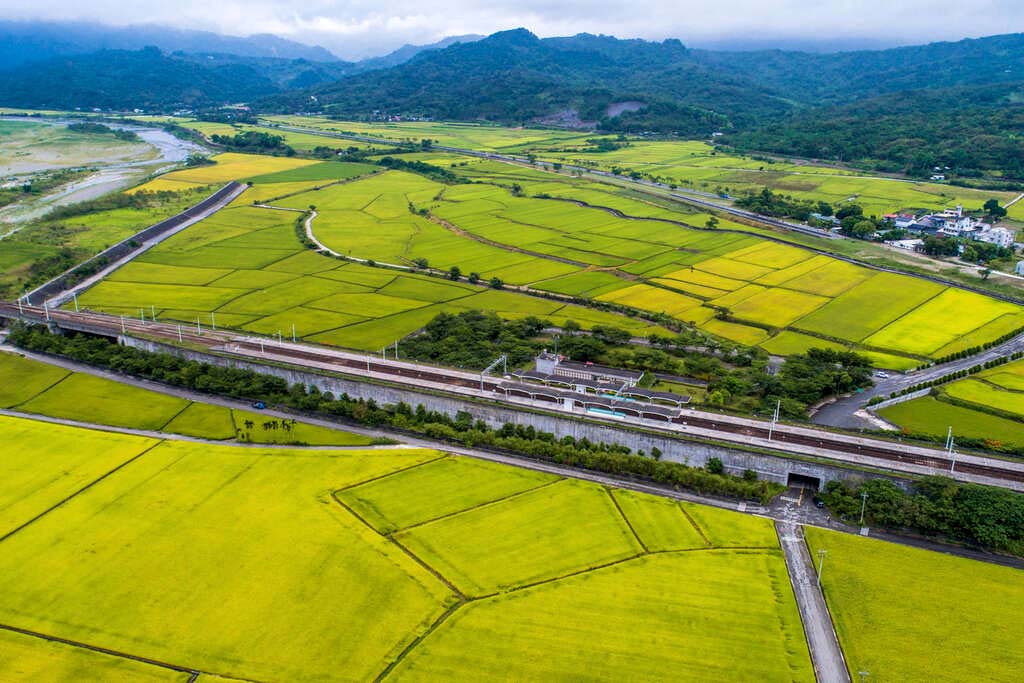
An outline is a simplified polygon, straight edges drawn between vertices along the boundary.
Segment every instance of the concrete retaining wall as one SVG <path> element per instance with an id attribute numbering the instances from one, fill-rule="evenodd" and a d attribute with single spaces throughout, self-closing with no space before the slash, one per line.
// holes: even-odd
<path id="1" fill-rule="evenodd" d="M 404 402 L 414 407 L 422 403 L 427 409 L 453 416 L 463 410 L 495 429 L 507 423 L 532 425 L 536 429 L 563 437 L 586 438 L 593 442 L 618 443 L 649 454 L 656 446 L 662 453 L 662 459 L 702 467 L 712 458 L 720 458 L 728 473 L 739 474 L 748 469 L 755 471 L 760 478 L 786 484 L 792 474 L 817 478 L 821 485 L 830 480 L 855 478 L 863 475 L 860 471 L 827 464 L 797 460 L 687 439 L 674 434 L 656 432 L 660 423 L 651 422 L 649 432 L 593 421 L 574 415 L 560 415 L 549 410 L 522 410 L 497 402 L 475 401 L 392 385 L 374 383 L 342 376 L 328 376 L 293 368 L 265 365 L 254 361 L 226 358 L 131 337 L 121 337 L 120 343 L 147 351 L 169 354 L 199 362 L 248 370 L 280 378 L 291 384 L 315 386 L 322 392 L 372 400 L 381 405 Z"/>
<path id="2" fill-rule="evenodd" d="M 873 413 L 879 409 L 900 403 L 905 402 L 926 396 L 931 392 L 931 387 L 927 387 L 904 395 L 894 397 L 869 406 L 868 410 Z"/>

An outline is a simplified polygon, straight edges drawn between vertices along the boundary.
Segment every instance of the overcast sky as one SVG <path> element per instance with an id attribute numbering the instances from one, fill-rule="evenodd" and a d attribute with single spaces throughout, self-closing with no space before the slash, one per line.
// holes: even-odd
<path id="1" fill-rule="evenodd" d="M 336 0 L 0 0 L 0 19 L 84 20 L 115 24 L 156 23 L 236 35 L 272 33 L 304 43 L 321 45 L 348 59 L 383 53 L 406 43 L 430 43 L 448 35 L 481 34 L 522 26 L 541 36 L 568 35 L 585 32 L 652 39 L 675 37 L 690 45 L 713 44 L 748 39 L 759 41 L 783 39 L 827 42 L 834 39 L 841 48 L 857 42 L 867 45 L 917 44 L 943 40 L 1024 31 L 1024 0 L 648 0 L 644 3 L 613 0 Z"/>

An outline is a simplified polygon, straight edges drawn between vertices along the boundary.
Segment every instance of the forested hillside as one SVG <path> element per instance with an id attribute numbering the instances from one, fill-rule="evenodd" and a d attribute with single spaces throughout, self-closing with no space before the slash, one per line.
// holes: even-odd
<path id="1" fill-rule="evenodd" d="M 57 58 L 0 72 L 0 104 L 16 107 L 66 109 L 84 108 L 164 110 L 183 106 L 199 107 L 251 100 L 278 89 L 267 77 L 245 64 L 227 64 L 210 67 L 187 60 L 168 57 L 154 47 L 137 51 L 106 50 L 92 54 Z"/>
<path id="2" fill-rule="evenodd" d="M 882 170 L 928 176 L 935 166 L 950 166 L 960 176 L 971 176 L 987 170 L 1001 170 L 1011 177 L 1024 179 L 1024 81 L 996 85 L 923 90 L 884 95 L 847 104 L 813 109 L 728 136 L 726 142 L 745 150 L 757 150 L 816 158 L 867 162 Z"/>
<path id="3" fill-rule="evenodd" d="M 348 77 L 339 83 L 275 97 L 262 102 L 264 108 L 287 112 L 315 107 L 342 116 L 364 116 L 373 109 L 451 119 L 482 119 L 515 124 L 571 109 L 584 121 L 600 121 L 608 128 L 655 128 L 688 134 L 709 133 L 714 127 L 746 124 L 788 111 L 792 107 L 784 98 L 739 75 L 731 75 L 693 60 L 688 49 L 675 39 L 659 43 L 586 35 L 564 38 L 540 39 L 528 31 L 521 29 L 495 34 L 483 40 L 422 54 L 400 67 Z M 646 110 L 624 115 L 619 122 L 605 118 L 607 106 L 619 101 L 637 101 L 649 106 Z"/>

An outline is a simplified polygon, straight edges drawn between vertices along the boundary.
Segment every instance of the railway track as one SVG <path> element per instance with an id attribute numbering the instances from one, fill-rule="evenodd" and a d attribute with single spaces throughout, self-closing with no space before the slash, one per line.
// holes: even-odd
<path id="1" fill-rule="evenodd" d="M 265 354 L 300 365 L 325 367 L 361 376 L 372 376 L 421 387 L 427 383 L 444 386 L 496 400 L 507 399 L 517 386 L 502 378 L 402 361 L 380 359 L 370 355 L 266 340 L 213 330 L 202 331 L 191 326 L 121 318 L 89 312 L 80 313 L 0 302 L 0 316 L 37 323 L 49 321 L 83 331 L 114 336 L 123 333 L 141 333 L 173 343 L 186 343 L 255 360 Z M 661 418 L 666 424 L 714 432 L 720 440 L 748 443 L 750 439 L 769 440 L 773 448 L 785 452 L 788 445 L 886 461 L 895 465 L 910 465 L 948 471 L 953 463 L 943 451 L 907 444 L 902 444 L 780 423 L 773 426 L 759 420 L 684 409 L 674 416 Z M 972 455 L 958 455 L 955 464 L 956 472 L 1011 482 L 1024 482 L 1024 464 Z M 560 409 L 560 400 L 540 394 L 536 398 L 551 405 L 554 410 Z"/>

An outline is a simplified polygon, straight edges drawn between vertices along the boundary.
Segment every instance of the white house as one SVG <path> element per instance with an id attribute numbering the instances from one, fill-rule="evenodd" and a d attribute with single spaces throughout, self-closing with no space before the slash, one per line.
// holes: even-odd
<path id="1" fill-rule="evenodd" d="M 973 235 L 973 239 L 979 241 L 992 244 L 1005 248 L 1009 248 L 1014 242 L 1015 233 L 1003 227 L 990 227 L 986 230 L 982 230 L 977 232 Z"/>

